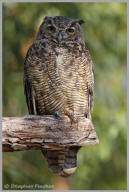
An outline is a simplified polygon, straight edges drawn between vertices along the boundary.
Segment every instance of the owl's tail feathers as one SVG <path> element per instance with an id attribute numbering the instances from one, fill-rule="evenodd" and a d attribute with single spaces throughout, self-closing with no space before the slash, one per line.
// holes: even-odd
<path id="1" fill-rule="evenodd" d="M 80 147 L 75 146 L 77 147 L 71 147 L 68 149 L 63 149 L 62 151 L 58 150 L 55 151 L 51 150 L 43 150 L 42 152 L 45 157 L 46 158 L 48 163 L 48 167 L 55 173 L 63 177 L 67 177 L 74 173 L 77 167 L 77 153 L 80 148 Z"/>
<path id="2" fill-rule="evenodd" d="M 65 156 L 67 152 L 67 150 L 59 151 L 61 150 L 54 150 L 56 151 L 52 150 L 48 150 L 49 149 L 45 150 L 42 150 L 42 152 L 46 159 L 48 163 L 48 167 L 55 173 L 59 174 L 61 171 L 64 164 L 65 158 Z"/>
<path id="3" fill-rule="evenodd" d="M 60 176 L 67 177 L 71 175 L 76 171 L 77 167 L 77 153 L 80 148 L 81 147 L 76 146 L 75 147 L 71 147 L 69 148 L 67 153 L 65 157 L 64 165 L 62 171 L 60 172 Z"/>

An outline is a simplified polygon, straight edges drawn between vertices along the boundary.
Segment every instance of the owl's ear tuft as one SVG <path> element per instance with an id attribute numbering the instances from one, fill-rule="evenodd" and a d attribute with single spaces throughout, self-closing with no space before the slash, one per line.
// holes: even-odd
<path id="1" fill-rule="evenodd" d="M 85 21 L 81 19 L 77 19 L 73 21 L 72 24 L 73 25 L 77 23 L 80 25 L 84 24 L 85 22 Z"/>
<path id="2" fill-rule="evenodd" d="M 50 19 L 50 17 L 46 16 L 45 15 L 44 21 Z"/>
<path id="3" fill-rule="evenodd" d="M 81 19 L 79 21 L 78 19 L 78 23 L 81 25 L 85 23 L 85 21 Z"/>
<path id="4" fill-rule="evenodd" d="M 48 23 L 49 24 L 53 23 L 52 22 L 52 17 L 46 16 L 45 17 L 43 21 Z"/>

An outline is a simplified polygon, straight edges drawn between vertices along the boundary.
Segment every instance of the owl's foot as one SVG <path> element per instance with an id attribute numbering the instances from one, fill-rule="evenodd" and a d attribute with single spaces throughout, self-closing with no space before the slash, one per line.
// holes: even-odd
<path id="1" fill-rule="evenodd" d="M 74 112 L 70 112 L 71 123 L 72 123 L 76 122 L 76 118 L 75 117 Z"/>
<path id="2" fill-rule="evenodd" d="M 62 118 L 59 112 L 55 112 L 54 114 L 55 116 L 58 120 L 62 120 Z"/>
<path id="3" fill-rule="evenodd" d="M 72 126 L 72 123 L 77 123 L 78 122 L 76 117 L 73 111 L 69 110 L 65 113 L 70 119 L 71 123 Z"/>
<path id="4" fill-rule="evenodd" d="M 88 118 L 88 113 L 85 113 L 85 118 Z"/>
<path id="5" fill-rule="evenodd" d="M 89 112 L 85 113 L 85 118 L 92 119 L 90 111 L 89 113 L 87 113 Z"/>

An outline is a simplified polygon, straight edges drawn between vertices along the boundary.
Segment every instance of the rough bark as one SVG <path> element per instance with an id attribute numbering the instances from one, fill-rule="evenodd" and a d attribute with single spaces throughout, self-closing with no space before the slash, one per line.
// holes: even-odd
<path id="1" fill-rule="evenodd" d="M 94 145 L 99 143 L 96 133 L 94 129 L 93 125 L 90 120 L 86 119 L 83 120 L 78 123 L 73 123 L 71 124 L 69 119 L 65 116 L 64 115 L 63 120 L 58 120 L 53 116 L 42 116 L 28 115 L 30 116 L 18 117 L 3 117 L 2 120 L 2 139 L 3 151 L 5 152 L 29 150 L 41 150 L 42 148 L 46 148 L 52 150 L 59 149 L 72 146 L 79 146 Z"/>

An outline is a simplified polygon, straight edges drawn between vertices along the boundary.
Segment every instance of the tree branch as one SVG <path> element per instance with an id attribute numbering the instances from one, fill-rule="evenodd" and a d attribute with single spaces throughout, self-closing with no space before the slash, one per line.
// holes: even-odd
<path id="1" fill-rule="evenodd" d="M 2 139 L 3 151 L 6 152 L 13 151 L 34 150 L 40 150 L 43 148 L 52 149 L 50 150 L 60 149 L 66 147 L 75 146 L 79 146 L 94 145 L 99 143 L 96 133 L 94 129 L 93 125 L 90 120 L 86 119 L 78 123 L 73 123 L 71 124 L 69 119 L 65 116 L 63 116 L 63 120 L 58 120 L 53 116 L 45 116 L 31 115 L 27 115 L 29 116 L 19 117 L 6 117 L 2 118 L 2 135 L 3 135 Z"/>

